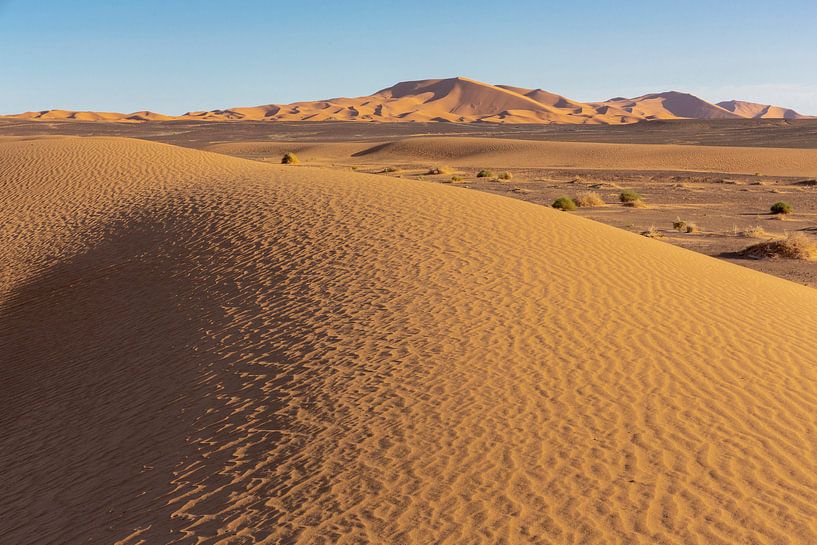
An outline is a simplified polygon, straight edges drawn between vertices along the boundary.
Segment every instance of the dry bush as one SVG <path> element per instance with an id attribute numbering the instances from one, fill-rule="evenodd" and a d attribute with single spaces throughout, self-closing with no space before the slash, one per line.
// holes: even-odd
<path id="1" fill-rule="evenodd" d="M 795 259 L 809 261 L 817 261 L 817 245 L 813 240 L 802 233 L 793 233 L 788 235 L 783 239 L 766 241 L 750 246 L 738 253 L 739 255 L 755 259 L 772 258 L 782 258 Z"/>
<path id="2" fill-rule="evenodd" d="M 678 218 L 672 223 L 673 227 L 676 231 L 688 233 L 696 233 L 700 232 L 700 228 L 694 223 L 685 221 Z"/>
<path id="3" fill-rule="evenodd" d="M 647 230 L 642 232 L 641 235 L 650 238 L 663 238 L 663 234 L 652 224 Z"/>
<path id="4" fill-rule="evenodd" d="M 758 225 L 758 226 L 749 227 L 742 231 L 742 236 L 749 238 L 759 238 L 757 239 L 766 238 L 770 238 L 770 235 L 762 227 Z"/>
<path id="5" fill-rule="evenodd" d="M 510 172 L 506 171 L 499 174 L 498 177 L 501 180 L 510 180 L 513 178 L 513 174 Z"/>
<path id="6" fill-rule="evenodd" d="M 453 182 L 457 183 L 458 182 L 462 182 L 463 180 L 464 179 L 460 176 L 455 176 L 457 175 L 453 176 L 452 176 L 450 181 Z"/>
<path id="7" fill-rule="evenodd" d="M 396 167 L 387 167 L 382 170 L 381 169 L 381 173 L 395 173 L 400 171 L 402 169 L 400 169 Z"/>
<path id="8" fill-rule="evenodd" d="M 592 191 L 579 191 L 574 200 L 576 204 L 580 207 L 588 207 L 603 206 L 605 203 L 597 193 Z"/>
<path id="9" fill-rule="evenodd" d="M 491 178 L 495 177 L 495 173 L 489 170 L 482 170 L 477 173 L 476 177 L 481 178 Z"/>
<path id="10" fill-rule="evenodd" d="M 288 152 L 283 155 L 281 162 L 281 164 L 297 164 L 300 162 L 296 155 L 292 152 Z"/>
<path id="11" fill-rule="evenodd" d="M 451 174 L 452 170 L 448 167 L 442 166 L 434 167 L 428 170 L 427 175 L 438 175 Z"/>

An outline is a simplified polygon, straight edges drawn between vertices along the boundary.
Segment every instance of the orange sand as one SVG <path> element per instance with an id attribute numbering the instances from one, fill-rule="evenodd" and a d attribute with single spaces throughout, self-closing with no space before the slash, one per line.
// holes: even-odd
<path id="1" fill-rule="evenodd" d="M 0 402 L 0 534 L 7 543 L 272 543 L 811 544 L 817 542 L 817 357 L 817 291 L 540 206 L 454 187 L 316 168 L 270 165 L 165 145 L 117 138 L 67 138 L 0 142 L 0 263 L 0 380 L 5 390 Z"/>

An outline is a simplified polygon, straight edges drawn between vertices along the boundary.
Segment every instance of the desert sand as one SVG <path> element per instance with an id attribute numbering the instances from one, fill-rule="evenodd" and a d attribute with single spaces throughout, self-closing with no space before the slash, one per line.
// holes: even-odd
<path id="1" fill-rule="evenodd" d="M 208 150 L 235 155 L 259 155 L 277 158 L 286 151 L 294 151 L 311 160 L 346 160 L 353 158 L 360 162 L 392 163 L 424 161 L 449 163 L 461 166 L 524 167 L 679 172 L 710 172 L 740 174 L 760 173 L 778 176 L 817 176 L 817 150 L 801 149 L 679 145 L 615 144 L 580 142 L 541 142 L 503 138 L 424 137 L 403 139 L 374 145 L 370 144 L 294 142 L 247 142 L 209 145 Z"/>
<path id="2" fill-rule="evenodd" d="M 0 263 L 0 330 L 2 401 L 0 533 L 8 543 L 369 543 L 810 544 L 817 541 L 817 354 L 816 290 L 542 206 L 452 186 L 308 166 L 281 166 L 133 138 L 4 138 L 0 143 Z M 737 157 L 735 166 L 754 160 L 786 170 L 774 157 Z M 399 144 L 431 154 L 436 146 L 410 141 Z M 465 161 L 475 144 L 465 141 L 454 151 Z M 491 159 L 500 162 L 506 149 L 489 142 Z M 633 162 L 657 160 L 658 154 L 624 156 Z M 386 146 L 375 153 L 399 153 L 400 147 Z"/>
<path id="3" fill-rule="evenodd" d="M 308 121 L 315 122 L 338 121 L 376 122 L 441 122 L 505 124 L 618 125 L 654 120 L 701 119 L 805 119 L 810 117 L 786 108 L 734 100 L 713 104 L 691 94 L 674 91 L 647 94 L 634 98 L 616 98 L 599 102 L 581 102 L 541 89 L 530 89 L 506 85 L 494 85 L 462 77 L 401 82 L 366 96 L 351 98 L 341 97 L 322 100 L 187 112 L 181 115 L 172 116 L 146 111 L 126 113 L 55 110 L 32 111 L 3 117 L 14 119 L 46 121 L 113 121 L 131 123 L 163 121 Z"/>

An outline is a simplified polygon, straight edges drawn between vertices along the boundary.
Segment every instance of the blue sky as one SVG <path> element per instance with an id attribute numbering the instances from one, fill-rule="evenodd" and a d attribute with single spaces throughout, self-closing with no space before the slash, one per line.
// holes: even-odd
<path id="1" fill-rule="evenodd" d="M 193 110 L 368 94 L 402 80 L 463 75 L 487 82 L 544 88 L 580 100 L 597 100 L 673 89 L 691 92 L 712 101 L 734 98 L 779 104 L 817 115 L 817 3 L 813 0 L 746 1 L 738 2 L 686 0 L 432 1 L 260 1 L 160 0 L 97 1 L 0 0 L 0 114 L 52 108 L 128 111 L 147 109 L 172 114 Z"/>

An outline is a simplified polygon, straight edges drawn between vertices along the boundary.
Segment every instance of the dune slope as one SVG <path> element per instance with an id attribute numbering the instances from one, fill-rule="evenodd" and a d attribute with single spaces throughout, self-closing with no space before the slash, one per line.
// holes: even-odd
<path id="1" fill-rule="evenodd" d="M 0 209 L 6 221 L 0 236 L 0 349 L 1 354 L 0 443 L 0 534 L 11 543 L 759 543 L 813 543 L 817 538 L 817 361 L 811 341 L 817 334 L 817 291 L 535 205 L 451 187 L 312 168 L 269 165 L 164 145 L 110 137 L 0 142 Z"/>

